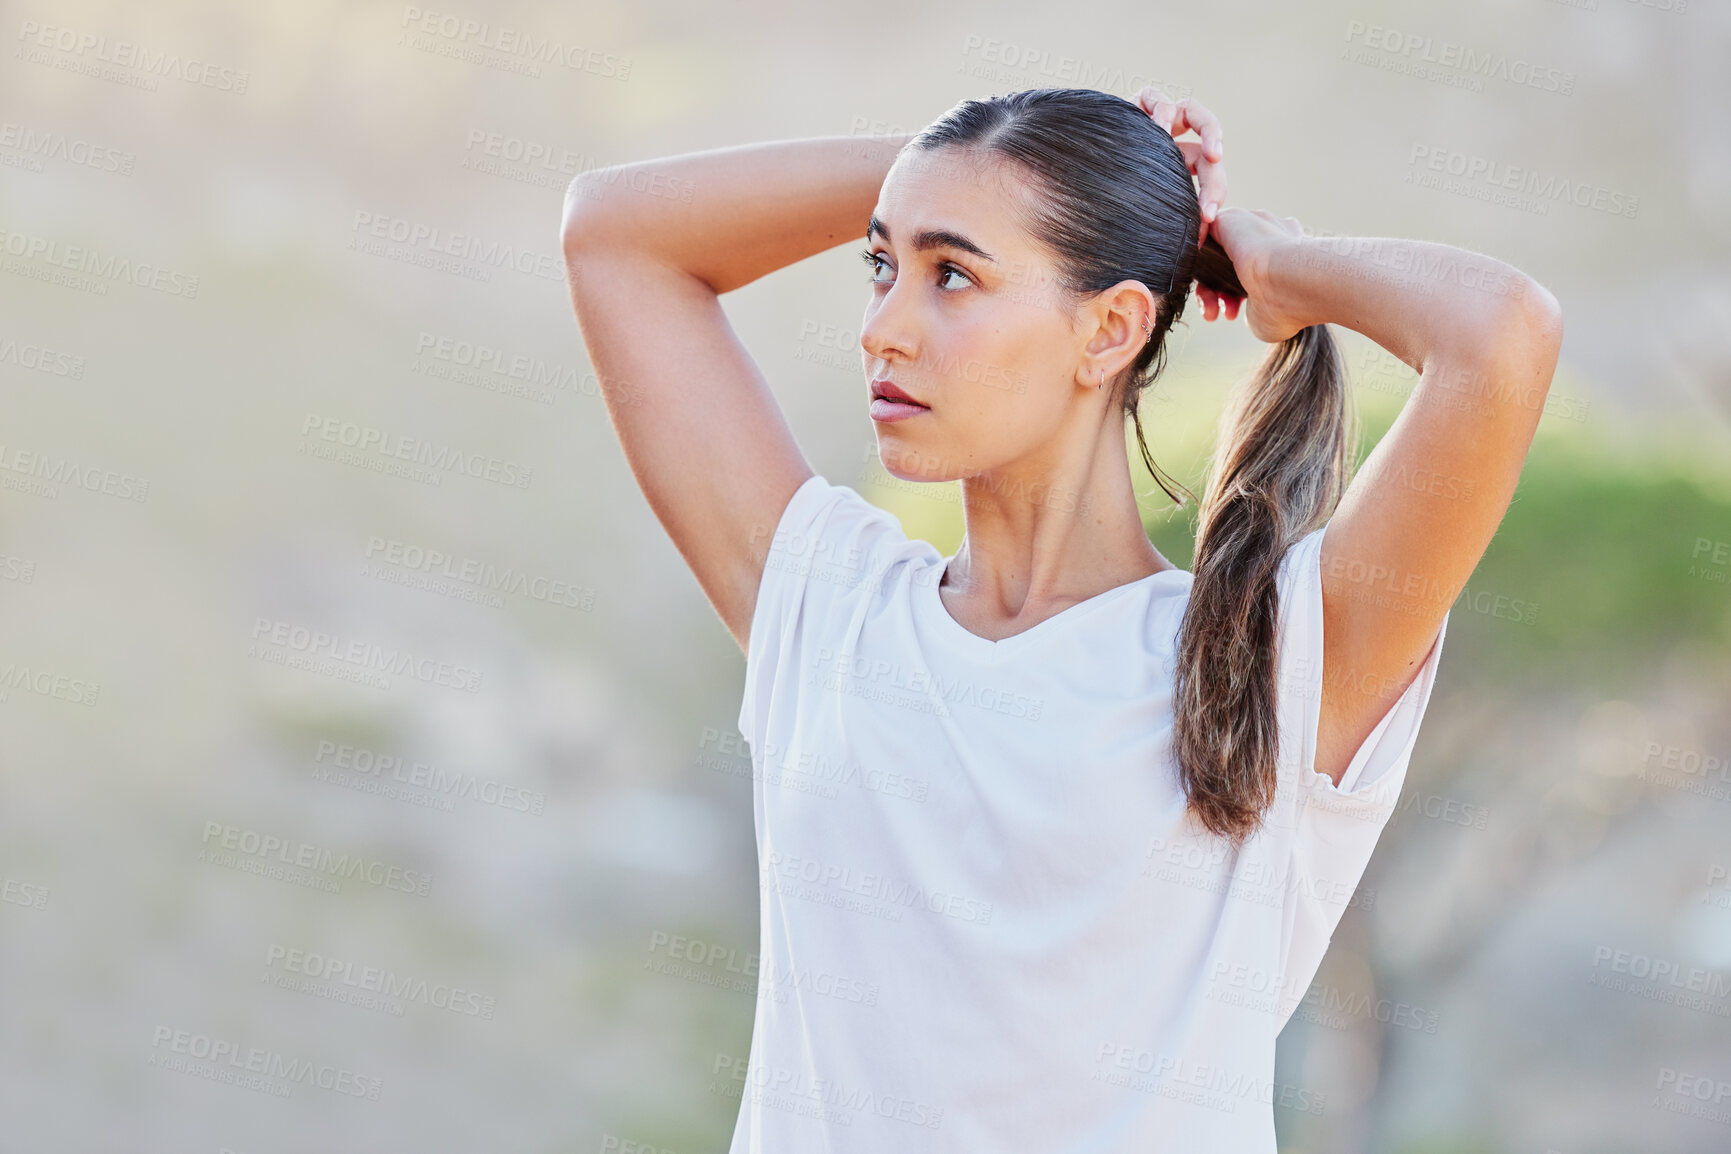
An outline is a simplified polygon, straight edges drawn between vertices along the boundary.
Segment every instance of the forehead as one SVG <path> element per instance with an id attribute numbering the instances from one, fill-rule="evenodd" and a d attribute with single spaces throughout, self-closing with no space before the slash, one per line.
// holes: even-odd
<path id="1" fill-rule="evenodd" d="M 1035 255 L 1031 238 L 1026 233 L 1023 208 L 1027 194 L 1026 178 L 1013 163 L 965 149 L 943 148 L 932 151 L 905 149 L 892 166 L 881 187 L 875 214 L 888 228 L 895 245 L 907 245 L 917 230 L 946 229 L 962 234 L 998 259 L 1001 266 L 1009 258 L 1026 261 Z"/>

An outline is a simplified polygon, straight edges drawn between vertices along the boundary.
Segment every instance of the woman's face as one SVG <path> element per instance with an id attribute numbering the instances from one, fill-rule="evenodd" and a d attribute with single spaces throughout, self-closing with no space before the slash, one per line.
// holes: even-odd
<path id="1" fill-rule="evenodd" d="M 957 148 L 930 152 L 905 150 L 884 179 L 868 236 L 870 294 L 859 337 L 868 382 L 888 380 L 926 408 L 918 411 L 870 400 L 883 465 L 892 475 L 905 480 L 952 480 L 1028 460 L 1052 442 L 1053 434 L 1076 409 L 1079 369 L 1094 325 L 1078 323 L 1057 281 L 1055 264 L 1026 232 L 1017 213 L 1023 179 L 1013 164 Z"/>

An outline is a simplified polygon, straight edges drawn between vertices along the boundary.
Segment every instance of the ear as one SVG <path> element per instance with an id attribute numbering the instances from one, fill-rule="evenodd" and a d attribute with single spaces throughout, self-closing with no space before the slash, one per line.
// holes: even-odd
<path id="1" fill-rule="evenodd" d="M 1108 380 L 1132 364 L 1146 346 L 1159 319 L 1158 303 L 1152 292 L 1140 281 L 1126 280 L 1098 294 L 1084 307 L 1084 320 L 1092 329 L 1084 345 L 1084 362 L 1079 373 L 1084 378 L 1098 381 L 1103 370 Z"/>

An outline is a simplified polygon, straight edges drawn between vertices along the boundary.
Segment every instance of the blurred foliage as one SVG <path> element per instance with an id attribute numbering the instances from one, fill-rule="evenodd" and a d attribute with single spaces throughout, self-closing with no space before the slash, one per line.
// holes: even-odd
<path id="1" fill-rule="evenodd" d="M 1531 627 L 1456 611 L 1450 627 L 1460 626 L 1460 645 L 1472 649 L 1475 672 L 1488 677 L 1569 682 L 1607 695 L 1629 685 L 1630 677 L 1680 646 L 1724 647 L 1731 638 L 1731 590 L 1724 582 L 1729 565 L 1712 566 L 1692 557 L 1698 542 L 1731 543 L 1731 503 L 1692 478 L 1656 466 L 1632 470 L 1557 445 L 1540 443 L 1533 450 L 1512 504 L 1467 587 L 1526 595 L 1541 607 Z"/>

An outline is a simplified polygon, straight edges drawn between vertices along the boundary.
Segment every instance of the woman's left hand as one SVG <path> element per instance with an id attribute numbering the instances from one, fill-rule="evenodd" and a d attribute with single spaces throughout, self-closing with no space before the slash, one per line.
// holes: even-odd
<path id="1" fill-rule="evenodd" d="M 1254 337 L 1270 344 L 1284 341 L 1309 324 L 1302 300 L 1294 300 L 1291 284 L 1270 272 L 1278 256 L 1294 251 L 1306 236 L 1298 219 L 1290 217 L 1281 218 L 1263 210 L 1230 207 L 1222 211 L 1216 227 L 1217 238 L 1231 260 L 1239 281 L 1248 296 L 1244 298 L 1222 298 L 1232 301 L 1228 319 L 1235 319 L 1239 303 L 1244 303 L 1247 323 Z"/>
<path id="2" fill-rule="evenodd" d="M 1198 178 L 1201 214 L 1198 247 L 1206 240 L 1224 202 L 1227 186 L 1223 160 L 1223 134 L 1217 118 L 1194 97 L 1172 101 L 1156 87 L 1148 86 L 1138 93 L 1136 102 L 1159 126 L 1173 136 L 1190 172 Z M 1203 305 L 1205 319 L 1212 322 L 1224 310 L 1228 320 L 1236 319 L 1242 298 L 1227 296 L 1197 284 L 1196 291 Z M 1176 137 L 1193 130 L 1201 141 L 1177 141 Z"/>

